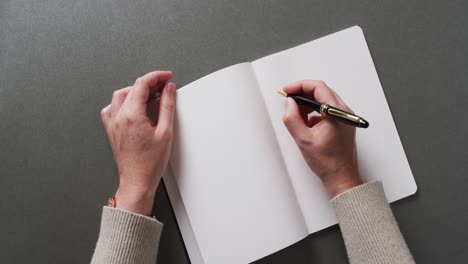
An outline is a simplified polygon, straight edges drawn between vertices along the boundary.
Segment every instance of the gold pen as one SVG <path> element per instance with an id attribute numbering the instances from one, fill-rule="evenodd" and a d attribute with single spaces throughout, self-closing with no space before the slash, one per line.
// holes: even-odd
<path id="1" fill-rule="evenodd" d="M 285 97 L 289 97 L 296 101 L 297 104 L 310 108 L 318 112 L 325 117 L 330 117 L 337 120 L 347 124 L 353 126 L 361 128 L 365 128 L 369 127 L 369 123 L 365 119 L 354 114 L 348 112 L 327 104 L 323 104 L 302 96 L 290 94 L 287 94 L 283 91 L 278 91 L 279 94 Z"/>

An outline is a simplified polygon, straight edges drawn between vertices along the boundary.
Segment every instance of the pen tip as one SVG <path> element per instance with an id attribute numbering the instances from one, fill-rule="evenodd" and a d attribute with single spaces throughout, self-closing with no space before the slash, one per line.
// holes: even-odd
<path id="1" fill-rule="evenodd" d="M 287 94 L 283 91 L 278 91 L 276 92 L 282 96 L 287 97 Z"/>
<path id="2" fill-rule="evenodd" d="M 364 128 L 368 128 L 369 126 L 369 122 L 365 121 L 367 120 L 361 119 L 359 123 L 359 127 Z"/>

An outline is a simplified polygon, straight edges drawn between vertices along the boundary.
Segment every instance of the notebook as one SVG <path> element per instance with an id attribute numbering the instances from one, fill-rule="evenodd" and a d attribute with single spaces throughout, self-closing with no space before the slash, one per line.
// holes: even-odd
<path id="1" fill-rule="evenodd" d="M 362 31 L 360 27 L 355 26 L 284 51 L 250 62 L 237 64 L 210 74 L 183 87 L 178 90 L 173 143 L 169 169 L 164 180 L 187 251 L 192 263 L 248 263 L 269 255 L 290 245 L 315 232 L 337 223 L 329 198 L 320 181 L 306 164 L 297 146 L 282 122 L 285 99 L 275 92 L 292 81 L 308 79 L 324 81 L 337 92 L 352 109 L 370 122 L 369 129 L 357 129 L 356 136 L 360 174 L 365 182 L 379 180 L 383 182 L 387 198 L 392 202 L 415 193 L 417 188 Z"/>

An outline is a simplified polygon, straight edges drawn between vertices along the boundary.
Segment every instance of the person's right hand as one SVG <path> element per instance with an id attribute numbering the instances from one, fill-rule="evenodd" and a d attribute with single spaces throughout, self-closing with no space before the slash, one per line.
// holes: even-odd
<path id="1" fill-rule="evenodd" d="M 361 184 L 358 171 L 357 158 L 355 140 L 355 128 L 335 120 L 317 115 L 308 116 L 312 110 L 297 105 L 295 101 L 291 98 L 287 98 L 285 114 L 283 120 L 287 128 L 300 149 L 305 160 L 313 171 L 320 177 L 328 193 L 333 197 L 349 189 Z M 287 85 L 282 89 L 288 94 L 295 94 L 310 98 L 319 102 L 328 104 L 352 113 L 352 110 L 345 104 L 341 98 L 322 81 L 300 81 Z"/>

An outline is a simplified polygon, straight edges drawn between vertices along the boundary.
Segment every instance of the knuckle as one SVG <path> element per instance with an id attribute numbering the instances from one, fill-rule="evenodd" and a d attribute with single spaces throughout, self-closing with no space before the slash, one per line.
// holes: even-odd
<path id="1" fill-rule="evenodd" d="M 133 117 L 129 116 L 125 116 L 127 117 L 124 117 L 125 124 L 128 125 L 132 125 L 134 122 L 135 121 Z"/>
<path id="2" fill-rule="evenodd" d="M 122 96 L 123 95 L 123 91 L 121 90 L 117 90 L 113 92 L 112 97 L 114 99 L 116 99 Z"/>
<path id="3" fill-rule="evenodd" d="M 307 87 L 311 85 L 311 83 L 312 85 L 314 81 L 310 80 L 302 80 L 301 79 L 300 84 L 302 87 Z"/>
<path id="4" fill-rule="evenodd" d="M 318 80 L 317 83 L 318 85 L 323 87 L 327 87 L 327 84 L 322 80 Z"/>
<path id="5" fill-rule="evenodd" d="M 146 76 L 142 76 L 138 78 L 140 83 L 143 85 L 148 85 L 149 81 L 149 78 L 145 77 Z"/>
<path id="6" fill-rule="evenodd" d="M 283 119 L 284 124 L 288 125 L 289 124 L 291 120 L 291 116 L 289 115 L 285 115 L 284 114 Z"/>
<path id="7" fill-rule="evenodd" d="M 175 106 L 174 102 L 163 102 L 162 105 L 163 108 L 169 111 L 173 111 Z"/>
<path id="8" fill-rule="evenodd" d="M 309 145 L 310 147 L 311 141 L 309 137 L 307 137 L 303 136 L 299 136 L 296 138 L 296 142 L 300 149 L 306 149 Z"/>
<path id="9" fill-rule="evenodd" d="M 118 120 L 127 126 L 130 125 L 131 125 L 135 123 L 136 119 L 133 114 L 123 113 L 122 117 L 122 119 Z M 117 123 L 119 123 L 118 121 Z"/>
<path id="10" fill-rule="evenodd" d="M 331 88 L 323 81 L 322 80 L 318 80 L 316 83 L 316 87 L 321 90 L 322 90 L 329 95 L 333 94 L 333 92 Z"/>
<path id="11" fill-rule="evenodd" d="M 142 77 L 138 77 L 135 81 L 135 84 L 137 84 L 141 82 L 142 82 Z"/>
<path id="12" fill-rule="evenodd" d="M 173 135 L 173 133 L 172 128 L 163 128 L 165 129 L 161 129 L 159 133 L 158 132 L 159 138 L 162 142 L 170 141 Z"/>
<path id="13" fill-rule="evenodd" d="M 104 108 L 100 111 L 100 114 L 103 119 L 107 116 L 108 112 L 108 107 Z"/>
<path id="14" fill-rule="evenodd" d="M 287 114 L 283 116 L 283 121 L 287 126 L 293 123 L 295 119 L 295 116 L 291 114 Z"/>

